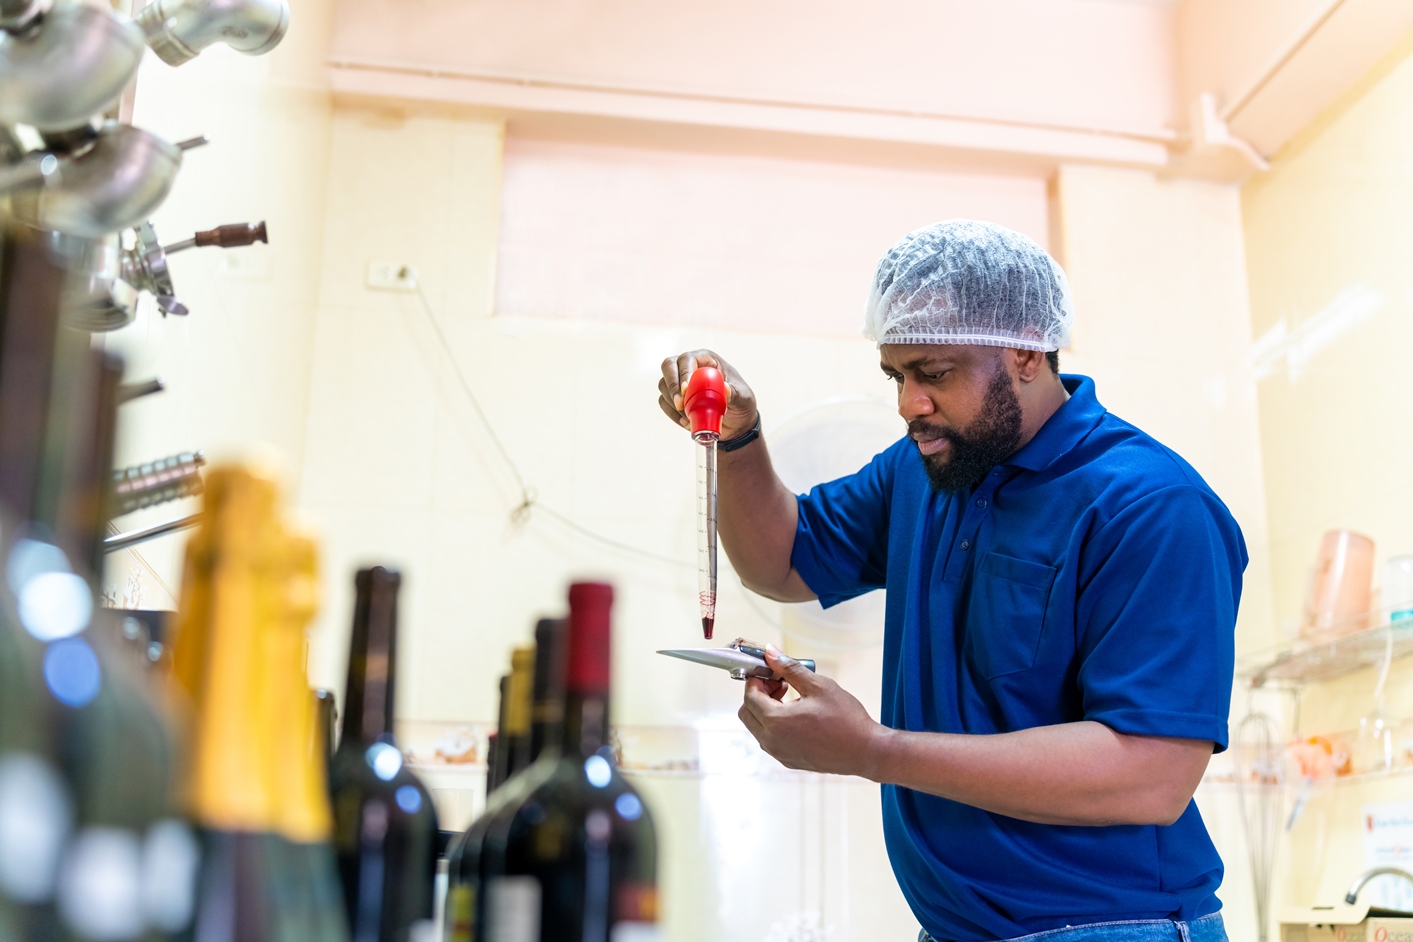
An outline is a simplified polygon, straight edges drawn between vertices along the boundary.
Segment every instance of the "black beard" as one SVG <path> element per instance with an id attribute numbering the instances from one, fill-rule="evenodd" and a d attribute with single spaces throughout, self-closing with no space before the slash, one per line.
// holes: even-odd
<path id="1" fill-rule="evenodd" d="M 1022 409 L 1008 372 L 999 365 L 988 385 L 982 411 L 964 430 L 935 429 L 919 418 L 909 424 L 909 433 L 932 432 L 949 441 L 950 457 L 944 458 L 939 455 L 920 455 L 932 486 L 936 491 L 949 494 L 970 489 L 982 481 L 989 472 L 1016 451 L 1021 439 Z"/>

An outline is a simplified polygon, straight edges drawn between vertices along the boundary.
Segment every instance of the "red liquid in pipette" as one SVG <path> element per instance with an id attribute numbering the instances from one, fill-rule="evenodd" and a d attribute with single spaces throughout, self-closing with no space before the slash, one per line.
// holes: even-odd
<path id="1" fill-rule="evenodd" d="M 699 597 L 702 613 L 701 619 L 705 640 L 711 640 L 713 635 L 715 616 L 715 593 L 701 592 Z"/>

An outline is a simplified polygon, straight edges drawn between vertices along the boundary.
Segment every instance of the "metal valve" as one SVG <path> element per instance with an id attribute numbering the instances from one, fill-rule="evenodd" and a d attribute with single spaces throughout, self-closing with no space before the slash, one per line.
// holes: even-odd
<path id="1" fill-rule="evenodd" d="M 213 246 L 223 248 L 243 247 L 259 242 L 269 244 L 265 221 L 257 223 L 230 224 L 195 233 L 194 237 L 163 246 L 160 242 L 151 223 L 145 222 L 135 230 L 137 242 L 128 253 L 123 267 L 124 279 L 138 289 L 147 291 L 153 295 L 164 317 L 168 314 L 184 316 L 190 312 L 176 297 L 167 261 L 167 256 L 190 248 Z"/>

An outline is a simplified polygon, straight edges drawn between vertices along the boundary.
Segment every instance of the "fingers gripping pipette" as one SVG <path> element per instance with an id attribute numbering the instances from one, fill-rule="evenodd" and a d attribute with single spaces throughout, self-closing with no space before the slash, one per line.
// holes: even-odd
<path id="1" fill-rule="evenodd" d="M 726 385 L 722 372 L 712 367 L 698 367 L 690 377 L 683 395 L 683 407 L 689 418 L 693 439 L 702 446 L 698 451 L 697 465 L 699 597 L 702 625 L 705 639 L 712 639 L 715 619 L 717 583 L 717 491 L 716 445 L 720 437 L 722 417 L 727 407 Z"/>

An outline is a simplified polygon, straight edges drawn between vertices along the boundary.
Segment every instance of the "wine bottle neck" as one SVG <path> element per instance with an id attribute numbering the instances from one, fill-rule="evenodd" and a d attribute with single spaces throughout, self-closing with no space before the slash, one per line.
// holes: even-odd
<path id="1" fill-rule="evenodd" d="M 346 694 L 345 726 L 340 743 L 354 747 L 365 746 L 392 734 L 394 729 L 397 611 L 397 595 L 401 576 L 381 567 L 358 572 L 356 581 L 357 597 L 351 642 Z"/>
<path id="2" fill-rule="evenodd" d="M 544 754 L 547 748 L 556 748 L 560 746 L 563 735 L 563 700 L 535 704 L 535 714 L 531 729 L 530 748 L 530 757 L 532 762 Z"/>
<path id="3" fill-rule="evenodd" d="M 536 647 L 530 741 L 530 760 L 534 761 L 549 747 L 557 748 L 562 735 L 565 689 L 567 621 L 562 619 L 540 619 L 535 630 Z"/>
<path id="4" fill-rule="evenodd" d="M 590 694 L 570 692 L 566 699 L 562 733 L 560 738 L 561 754 L 568 757 L 588 757 L 610 744 L 609 725 L 609 703 L 607 694 Z"/>

